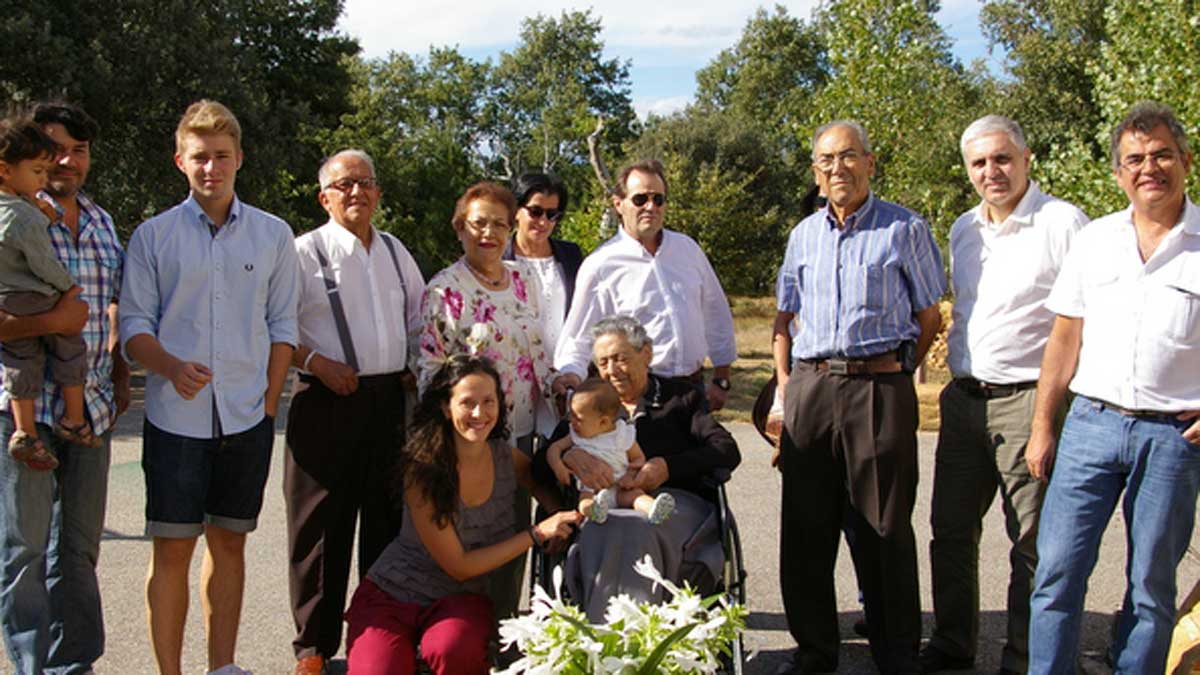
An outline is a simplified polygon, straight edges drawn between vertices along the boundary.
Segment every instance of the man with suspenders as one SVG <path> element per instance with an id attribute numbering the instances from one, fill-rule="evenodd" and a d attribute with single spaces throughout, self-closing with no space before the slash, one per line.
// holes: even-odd
<path id="1" fill-rule="evenodd" d="M 327 660 L 337 654 L 342 636 L 344 606 L 357 517 L 359 524 L 358 564 L 361 577 L 399 530 L 401 499 L 393 494 L 393 464 L 404 441 L 405 380 L 417 343 L 424 282 L 413 257 L 395 237 L 374 228 L 370 222 L 381 195 L 371 158 L 364 151 L 351 149 L 338 152 L 325 161 L 319 172 L 319 201 L 331 217 L 325 225 L 296 239 L 302 285 L 298 316 L 300 341 L 292 362 L 301 373 L 288 418 L 284 486 L 288 528 L 290 601 L 298 633 L 293 641 L 297 674 L 322 674 Z"/>

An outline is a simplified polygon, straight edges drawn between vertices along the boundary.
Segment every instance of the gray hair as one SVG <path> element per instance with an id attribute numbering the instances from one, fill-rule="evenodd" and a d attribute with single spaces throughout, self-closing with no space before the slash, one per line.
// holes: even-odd
<path id="1" fill-rule="evenodd" d="M 845 127 L 850 129 L 856 136 L 865 153 L 869 154 L 872 152 L 868 134 L 864 127 L 859 123 L 855 121 L 847 119 L 839 119 L 822 125 L 817 128 L 813 135 L 812 142 L 812 146 L 814 154 L 813 158 L 815 161 L 815 149 L 818 142 L 823 135 L 830 130 L 836 127 Z"/>
<path id="2" fill-rule="evenodd" d="M 1138 132 L 1147 134 L 1160 125 L 1166 126 L 1173 138 L 1180 153 L 1186 156 L 1191 154 L 1190 146 L 1184 129 L 1172 109 L 1165 105 L 1151 101 L 1142 101 L 1135 104 L 1111 133 L 1110 148 L 1114 172 L 1120 168 L 1120 141 L 1126 133 Z"/>
<path id="3" fill-rule="evenodd" d="M 988 114 L 974 121 L 964 130 L 960 142 L 960 148 L 964 161 L 966 160 L 966 148 L 968 143 L 980 137 L 996 133 L 1004 133 L 1023 155 L 1028 150 L 1026 140 L 1022 129 L 1017 122 L 1006 116 L 995 114 Z"/>
<path id="4" fill-rule="evenodd" d="M 604 318 L 596 322 L 591 329 L 591 334 L 594 341 L 605 335 L 619 335 L 625 338 L 635 350 L 640 350 L 647 346 L 651 345 L 651 340 L 642 324 L 632 315 L 620 314 Z"/>
<path id="5" fill-rule="evenodd" d="M 355 148 L 346 148 L 338 151 L 323 160 L 318 172 L 318 178 L 319 184 L 322 188 L 326 187 L 329 179 L 330 167 L 334 161 L 347 157 L 352 157 L 357 158 L 363 161 L 369 166 L 372 177 L 375 177 L 375 165 L 373 160 L 370 155 L 363 150 Z"/>

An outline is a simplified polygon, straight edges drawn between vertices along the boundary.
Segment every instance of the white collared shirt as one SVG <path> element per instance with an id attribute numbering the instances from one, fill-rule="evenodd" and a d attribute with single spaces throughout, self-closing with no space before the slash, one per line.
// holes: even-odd
<path id="1" fill-rule="evenodd" d="M 1025 194 L 1012 212 L 1001 224 L 989 221 L 984 203 L 958 217 L 950 232 L 951 277 L 954 293 L 953 320 L 948 337 L 948 365 L 954 377 L 970 377 L 997 385 L 1038 380 L 1042 354 L 1056 315 L 1044 306 L 1075 234 L 1089 221 L 1086 215 L 1074 205 L 1044 193 L 1030 180 Z"/>
<path id="2" fill-rule="evenodd" d="M 584 376 L 592 356 L 591 326 L 599 320 L 618 314 L 631 314 L 642 323 L 653 342 L 652 372 L 665 377 L 687 376 L 699 370 L 708 356 L 716 367 L 729 365 L 737 358 L 733 322 L 728 302 L 718 279 L 707 258 L 697 243 L 687 235 L 664 229 L 656 254 L 650 254 L 640 242 L 622 229 L 584 260 L 578 273 L 573 301 L 555 351 L 555 367 L 562 372 Z"/>
<path id="3" fill-rule="evenodd" d="M 1133 409 L 1169 412 L 1200 409 L 1200 210 L 1187 198 L 1180 221 L 1162 240 L 1145 264 L 1140 258 L 1131 207 L 1096 220 L 1077 236 L 1046 306 L 1059 315 L 1083 318 L 1082 343 L 1077 368 L 1069 389 L 1079 394 Z"/>
<path id="4" fill-rule="evenodd" d="M 317 351 L 323 356 L 343 363 L 347 361 L 337 330 L 316 250 L 318 241 L 329 262 L 332 276 L 338 287 L 358 363 L 360 376 L 398 372 L 409 366 L 410 353 L 416 350 L 418 333 L 421 327 L 420 304 L 424 291 L 424 282 L 419 269 L 409 252 L 395 237 L 372 228 L 372 243 L 369 252 L 352 232 L 331 220 L 321 227 L 297 238 L 295 244 L 299 259 L 302 285 L 298 318 L 301 344 Z M 402 284 L 386 244 L 380 237 L 391 237 L 404 279 Z"/>

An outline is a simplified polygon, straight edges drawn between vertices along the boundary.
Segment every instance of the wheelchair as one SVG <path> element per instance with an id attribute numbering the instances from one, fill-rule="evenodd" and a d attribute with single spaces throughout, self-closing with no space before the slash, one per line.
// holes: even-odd
<path id="1" fill-rule="evenodd" d="M 729 469 L 718 469 L 703 480 L 697 494 L 715 507 L 718 519 L 719 534 L 724 554 L 724 564 L 721 577 L 713 589 L 703 589 L 706 595 L 713 593 L 722 593 L 728 602 L 746 604 L 746 577 L 742 545 L 736 521 L 729 505 L 725 484 L 730 480 L 732 473 Z M 555 591 L 552 587 L 553 569 L 565 563 L 565 554 L 551 555 L 535 547 L 531 553 L 529 583 L 530 593 L 535 586 L 540 586 L 553 596 Z M 731 653 L 723 658 L 724 666 L 720 672 L 732 675 L 742 675 L 745 658 L 743 639 L 738 638 L 731 646 Z M 563 505 L 573 505 L 579 500 L 573 486 L 563 487 Z M 535 519 L 540 520 L 547 515 L 539 508 Z M 564 588 L 564 599 L 570 600 Z"/>

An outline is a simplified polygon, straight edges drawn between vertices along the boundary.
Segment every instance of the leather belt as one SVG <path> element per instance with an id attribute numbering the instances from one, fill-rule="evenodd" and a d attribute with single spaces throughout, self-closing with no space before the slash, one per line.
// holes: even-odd
<path id="1" fill-rule="evenodd" d="M 815 371 L 826 371 L 832 374 L 839 375 L 884 374 L 898 373 L 902 371 L 902 365 L 899 361 L 895 351 L 890 351 L 885 353 L 861 359 L 845 359 L 835 358 L 819 360 L 800 360 Z"/>
<path id="2" fill-rule="evenodd" d="M 969 395 L 978 398 L 989 399 L 1003 398 L 1015 395 L 1019 392 L 1037 388 L 1037 381 L 1028 381 L 1004 384 L 997 384 L 981 381 L 974 378 L 965 377 L 954 379 Z"/>
<path id="3" fill-rule="evenodd" d="M 1175 420 L 1179 413 L 1142 409 L 1130 409 L 1098 399 L 1090 399 L 1106 408 L 1125 416 L 1129 417 L 1168 420 Z"/>
<path id="4" fill-rule="evenodd" d="M 401 384 L 403 376 L 408 370 L 382 374 L 358 376 L 358 383 L 359 389 L 391 388 Z M 309 373 L 299 373 L 299 380 L 311 386 L 326 388 L 319 378 Z"/>

